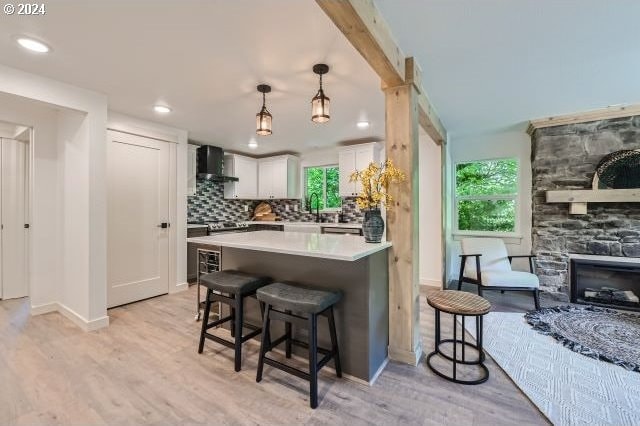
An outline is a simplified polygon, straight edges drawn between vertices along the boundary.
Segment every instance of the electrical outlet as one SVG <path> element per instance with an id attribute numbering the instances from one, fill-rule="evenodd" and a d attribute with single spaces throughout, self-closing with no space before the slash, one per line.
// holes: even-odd
<path id="1" fill-rule="evenodd" d="M 285 211 L 288 212 L 290 211 L 290 207 L 287 203 L 285 206 Z"/>
<path id="2" fill-rule="evenodd" d="M 249 210 L 249 205 L 247 204 L 245 204 L 244 209 L 245 212 L 248 212 Z"/>
<path id="3" fill-rule="evenodd" d="M 295 204 L 294 207 L 294 212 L 298 212 L 299 208 L 298 204 Z"/>

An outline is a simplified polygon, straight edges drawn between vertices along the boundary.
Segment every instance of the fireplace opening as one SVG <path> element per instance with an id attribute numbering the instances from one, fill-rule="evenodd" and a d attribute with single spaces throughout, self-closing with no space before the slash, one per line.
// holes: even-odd
<path id="1" fill-rule="evenodd" d="M 571 259 L 571 302 L 638 311 L 640 311 L 640 263 L 635 263 L 603 260 L 583 259 Z"/>

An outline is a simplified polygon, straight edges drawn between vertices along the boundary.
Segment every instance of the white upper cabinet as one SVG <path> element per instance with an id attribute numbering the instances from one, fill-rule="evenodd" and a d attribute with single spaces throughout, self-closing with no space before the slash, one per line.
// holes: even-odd
<path id="1" fill-rule="evenodd" d="M 258 196 L 258 160 L 252 158 L 234 154 L 226 154 L 224 157 L 224 175 L 236 177 L 240 180 L 236 182 L 224 182 L 224 198 L 229 199 L 256 199 Z"/>
<path id="2" fill-rule="evenodd" d="M 299 186 L 299 161 L 297 157 L 286 155 L 281 156 L 265 158 L 258 160 L 258 197 L 261 199 L 291 199 L 300 197 Z"/>
<path id="3" fill-rule="evenodd" d="M 355 150 L 344 150 L 339 152 L 339 192 L 341 197 L 355 196 L 355 184 L 350 181 L 350 176 L 355 170 Z"/>
<path id="4" fill-rule="evenodd" d="M 190 144 L 188 146 L 188 151 L 187 184 L 187 195 L 192 196 L 196 194 L 197 162 L 197 152 L 198 146 Z"/>
<path id="5" fill-rule="evenodd" d="M 350 176 L 355 171 L 360 171 L 364 169 L 372 162 L 380 162 L 380 147 L 378 143 L 368 143 L 366 144 L 356 145 L 343 148 L 339 152 L 339 177 L 340 175 L 339 187 L 340 197 L 350 197 L 357 196 L 361 189 L 361 183 L 350 182 Z"/>

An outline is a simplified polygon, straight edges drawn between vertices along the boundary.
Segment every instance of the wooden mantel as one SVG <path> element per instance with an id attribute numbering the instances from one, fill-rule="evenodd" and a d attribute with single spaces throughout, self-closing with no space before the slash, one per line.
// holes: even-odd
<path id="1" fill-rule="evenodd" d="M 587 214 L 587 207 L 589 202 L 605 203 L 626 202 L 640 202 L 640 189 L 602 189 L 580 190 L 559 190 L 546 192 L 546 203 L 570 203 L 570 214 Z"/>
<path id="2" fill-rule="evenodd" d="M 640 115 L 640 104 L 629 104 L 631 105 L 612 106 L 605 108 L 583 112 L 556 116 L 552 116 L 538 119 L 531 120 L 528 127 L 527 132 L 531 136 L 536 129 L 542 128 L 595 121 L 606 119 L 619 118 Z"/>

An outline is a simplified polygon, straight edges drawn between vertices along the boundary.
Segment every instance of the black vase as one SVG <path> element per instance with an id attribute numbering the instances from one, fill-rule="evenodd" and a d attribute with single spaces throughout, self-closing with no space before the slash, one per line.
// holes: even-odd
<path id="1" fill-rule="evenodd" d="M 363 233 L 365 238 L 365 242 L 370 243 L 380 243 L 384 230 L 384 221 L 381 215 L 381 210 L 377 208 L 365 211 L 365 214 L 363 224 Z"/>

